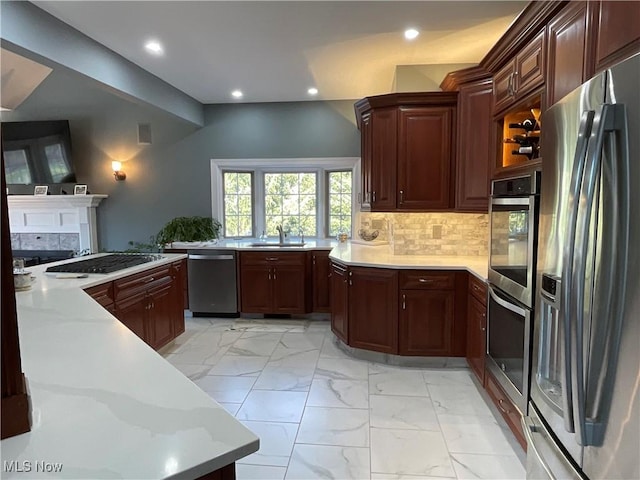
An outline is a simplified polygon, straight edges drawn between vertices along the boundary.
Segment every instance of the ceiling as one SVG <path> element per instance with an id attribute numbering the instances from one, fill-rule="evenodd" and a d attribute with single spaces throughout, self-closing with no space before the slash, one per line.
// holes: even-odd
<path id="1" fill-rule="evenodd" d="M 202 103 L 267 102 L 353 99 L 395 91 L 397 76 L 409 66 L 425 66 L 445 64 L 477 64 L 494 44 L 528 2 L 520 1 L 409 1 L 336 1 L 330 2 L 300 1 L 105 1 L 33 1 L 36 5 Z M 148 39 L 157 39 L 165 47 L 163 56 L 152 56 L 142 48 Z M 422 33 L 412 42 L 404 40 L 403 31 L 411 26 Z M 239 101 L 229 95 L 233 89 L 241 89 L 245 95 Z M 307 93 L 308 87 L 317 87 L 319 94 L 312 98 Z"/>

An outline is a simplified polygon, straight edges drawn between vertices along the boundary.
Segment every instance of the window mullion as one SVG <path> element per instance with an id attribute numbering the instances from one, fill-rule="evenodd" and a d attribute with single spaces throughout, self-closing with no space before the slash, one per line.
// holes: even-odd
<path id="1" fill-rule="evenodd" d="M 254 202 L 255 208 L 255 212 L 254 216 L 255 220 L 255 229 L 254 235 L 257 237 L 261 235 L 263 231 L 266 231 L 266 219 L 265 196 L 264 171 L 262 170 L 254 170 L 255 188 L 255 198 Z"/>

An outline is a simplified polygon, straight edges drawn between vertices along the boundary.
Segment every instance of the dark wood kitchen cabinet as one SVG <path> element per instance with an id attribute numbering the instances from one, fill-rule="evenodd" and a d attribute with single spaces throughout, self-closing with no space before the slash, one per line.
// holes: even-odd
<path id="1" fill-rule="evenodd" d="M 330 284 L 331 270 L 329 256 L 330 250 L 319 250 L 311 252 L 312 270 L 312 294 L 313 312 L 327 313 L 331 311 L 331 288 Z"/>
<path id="2" fill-rule="evenodd" d="M 333 333 L 345 343 L 349 345 L 349 328 L 348 330 L 349 302 L 348 268 L 342 264 L 331 262 L 331 277 L 330 281 L 331 289 L 331 329 Z"/>
<path id="3" fill-rule="evenodd" d="M 158 349 L 165 345 L 184 332 L 184 312 L 182 276 L 184 272 L 186 261 L 178 261 L 85 289 L 85 292 L 111 313 L 134 333 L 153 348 Z"/>
<path id="4" fill-rule="evenodd" d="M 240 252 L 240 271 L 241 311 L 245 313 L 289 314 L 306 313 L 306 254 L 302 252 Z"/>
<path id="5" fill-rule="evenodd" d="M 394 270 L 360 267 L 349 267 L 348 272 L 348 282 L 349 286 L 348 297 L 349 308 L 348 321 L 348 342 L 350 346 L 363 349 L 394 354 L 398 353 L 398 272 Z"/>
<path id="6" fill-rule="evenodd" d="M 617 1 L 601 0 L 601 1 L 588 1 L 589 15 L 593 27 L 592 31 L 595 38 L 595 51 L 594 56 L 595 72 L 600 72 L 633 55 L 640 52 L 640 1 Z"/>
<path id="7" fill-rule="evenodd" d="M 459 86 L 457 151 L 456 174 L 456 201 L 455 205 L 457 211 L 472 211 L 487 212 L 489 204 L 491 168 L 493 161 L 493 126 L 491 113 L 493 96 L 492 83 L 490 76 Z"/>
<path id="8" fill-rule="evenodd" d="M 467 321 L 467 347 L 466 354 L 467 362 L 482 384 L 484 384 L 485 370 L 485 362 L 487 334 L 487 305 L 486 307 L 487 288 L 486 284 L 471 274 L 469 276 L 469 290 L 467 308 L 468 308 Z"/>
<path id="9" fill-rule="evenodd" d="M 361 131 L 362 185 L 361 209 L 376 211 L 432 211 L 452 209 L 453 205 L 452 177 L 454 156 L 454 140 L 457 92 L 429 92 L 416 94 L 391 94 L 365 98 L 355 103 L 357 121 Z"/>
<path id="10" fill-rule="evenodd" d="M 494 103 L 493 109 L 495 115 L 512 107 L 535 89 L 544 84 L 545 60 L 545 30 L 543 29 L 536 37 L 525 45 L 516 56 L 494 75 L 493 87 Z"/>
<path id="11" fill-rule="evenodd" d="M 572 2 L 553 19 L 547 27 L 548 49 L 547 55 L 546 88 L 547 107 L 552 105 L 579 86 L 586 80 L 592 76 L 593 68 L 589 60 L 592 56 L 590 42 L 587 41 L 587 1 Z"/>
<path id="12" fill-rule="evenodd" d="M 452 356 L 452 342 L 454 333 L 455 279 L 456 272 L 410 271 L 401 271 L 400 279 L 399 355 L 429 356 Z"/>

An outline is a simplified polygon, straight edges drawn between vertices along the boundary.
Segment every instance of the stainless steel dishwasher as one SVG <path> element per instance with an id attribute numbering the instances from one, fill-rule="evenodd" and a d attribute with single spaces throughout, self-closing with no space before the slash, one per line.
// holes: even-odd
<path id="1" fill-rule="evenodd" d="M 189 308 L 195 316 L 213 316 L 238 317 L 236 270 L 236 250 L 188 250 L 188 274 Z"/>

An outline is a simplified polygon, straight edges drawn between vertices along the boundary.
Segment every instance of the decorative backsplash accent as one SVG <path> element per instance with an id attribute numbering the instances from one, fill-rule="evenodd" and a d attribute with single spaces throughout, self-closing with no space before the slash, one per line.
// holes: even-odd
<path id="1" fill-rule="evenodd" d="M 388 241 L 393 254 L 400 255 L 440 255 L 463 256 L 488 255 L 488 214 L 458 213 L 360 213 L 360 228 L 367 230 L 380 230 L 378 240 Z"/>
<path id="2" fill-rule="evenodd" d="M 13 250 L 72 250 L 75 252 L 80 252 L 80 235 L 77 233 L 11 233 L 11 245 Z"/>

